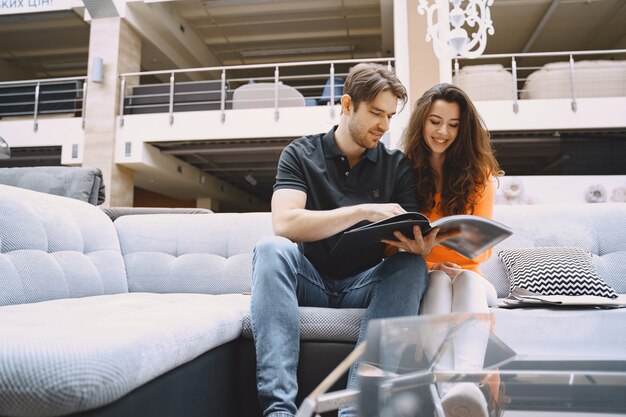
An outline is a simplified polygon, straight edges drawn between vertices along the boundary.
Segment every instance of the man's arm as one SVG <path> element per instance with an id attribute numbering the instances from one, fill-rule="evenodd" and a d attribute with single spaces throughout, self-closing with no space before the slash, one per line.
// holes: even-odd
<path id="1" fill-rule="evenodd" d="M 282 188 L 275 191 L 272 197 L 272 218 L 274 234 L 285 237 L 295 242 L 304 242 L 322 240 L 338 233 L 363 220 L 374 222 L 406 212 L 399 204 L 392 203 L 386 204 L 363 204 L 338 208 L 331 210 L 305 210 L 307 196 L 305 192 L 293 189 Z"/>

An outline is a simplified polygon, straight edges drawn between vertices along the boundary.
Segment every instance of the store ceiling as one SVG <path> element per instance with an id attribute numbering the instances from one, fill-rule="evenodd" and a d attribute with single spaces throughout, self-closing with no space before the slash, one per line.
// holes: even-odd
<path id="1" fill-rule="evenodd" d="M 219 65 L 229 65 L 383 57 L 393 56 L 393 0 L 178 0 L 167 4 L 171 12 L 181 18 L 180 30 L 194 32 Z M 496 33 L 489 38 L 485 53 L 570 51 L 626 48 L 626 0 L 495 0 L 491 10 Z M 84 20 L 84 8 L 75 10 L 8 16 L 0 16 L 0 74 L 14 74 L 4 80 L 86 75 L 89 44 L 89 23 Z M 266 200 L 271 192 L 275 165 L 281 148 L 293 138 L 259 138 L 251 141 L 159 143 L 158 148 Z M 174 63 L 148 39 L 143 39 L 141 64 L 142 70 L 175 69 Z M 531 145 L 520 145 L 524 151 L 515 151 L 512 156 L 502 150 L 502 158 L 511 158 L 534 151 Z M 128 4 L 141 8 L 158 7 L 150 2 Z M 541 145 L 551 149 L 557 141 L 552 140 Z M 251 174 L 257 183 L 253 185 L 244 177 Z M 267 146 L 266 152 L 257 151 L 260 146 Z M 554 161 L 542 161 L 545 167 Z"/>

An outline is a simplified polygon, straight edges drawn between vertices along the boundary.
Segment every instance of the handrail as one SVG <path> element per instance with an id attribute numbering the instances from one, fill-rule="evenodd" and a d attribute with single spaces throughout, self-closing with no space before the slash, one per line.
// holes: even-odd
<path id="1" fill-rule="evenodd" d="M 175 92 L 174 77 L 178 74 L 183 74 L 203 72 L 214 72 L 219 79 L 215 81 L 221 84 L 219 105 L 221 114 L 220 120 L 224 124 L 226 117 L 225 103 L 232 102 L 226 98 L 226 93 L 231 91 L 227 86 L 226 71 L 231 71 L 255 69 L 274 69 L 273 77 L 260 77 L 264 80 L 272 81 L 274 93 L 273 97 L 274 117 L 275 121 L 279 120 L 280 114 L 279 107 L 280 99 L 279 90 L 282 80 L 301 78 L 319 78 L 330 77 L 329 88 L 330 117 L 334 119 L 335 115 L 335 65 L 342 64 L 355 64 L 363 62 L 374 63 L 386 63 L 388 68 L 392 69 L 392 62 L 396 62 L 394 57 L 384 58 L 354 59 L 293 62 L 222 66 L 180 69 L 122 73 L 118 75 L 121 80 L 119 126 L 124 127 L 125 108 L 151 107 L 150 104 L 136 106 L 131 103 L 127 106 L 124 105 L 126 97 L 126 77 L 133 77 L 151 75 L 169 75 L 169 93 L 168 102 L 169 124 L 174 125 L 174 97 L 179 95 Z M 329 70 L 327 74 L 296 76 L 280 76 L 280 69 L 291 67 L 320 66 L 329 65 Z M 228 82 L 241 81 L 241 78 L 228 79 Z M 156 97 L 165 95 L 159 93 L 153 95 Z M 130 100 L 139 96 L 130 95 Z M 182 103 L 176 103 L 176 106 L 185 105 Z"/>
<path id="2" fill-rule="evenodd" d="M 166 70 L 139 72 L 132 72 L 119 74 L 119 77 L 155 75 L 178 73 L 200 72 L 230 70 L 255 69 L 282 67 L 290 67 L 305 66 L 339 64 L 346 64 L 366 62 L 395 62 L 396 58 L 392 57 L 386 58 L 377 58 L 355 59 L 336 60 L 310 61 L 279 63 L 263 64 L 255 64 L 226 66 L 206 67 L 170 70 Z"/>
<path id="3" fill-rule="evenodd" d="M 458 57 L 454 58 L 453 74 L 459 75 L 460 71 L 459 60 L 466 60 L 510 59 L 511 63 L 510 68 L 505 68 L 511 71 L 512 78 L 513 102 L 512 104 L 514 113 L 518 113 L 519 109 L 519 104 L 518 100 L 526 89 L 517 87 L 519 82 L 525 82 L 528 78 L 519 76 L 518 72 L 523 71 L 536 70 L 542 68 L 534 66 L 522 67 L 518 65 L 518 60 L 522 58 L 551 57 L 567 57 L 569 77 L 569 97 L 571 100 L 571 111 L 575 113 L 578 107 L 576 94 L 575 79 L 576 71 L 574 57 L 578 57 L 594 55 L 613 55 L 626 54 L 626 49 L 616 49 L 612 50 L 598 50 L 549 52 L 529 53 L 489 54 L 471 58 Z M 520 92 L 520 97 L 517 96 Z"/>
<path id="4" fill-rule="evenodd" d="M 515 58 L 528 57 L 547 57 L 558 56 L 583 55 L 617 54 L 626 53 L 626 49 L 617 49 L 615 50 L 595 50 L 579 51 L 557 52 L 524 53 L 495 54 L 487 54 L 472 58 L 467 58 L 459 57 L 454 59 L 472 60 L 517 57 Z"/>
<path id="5" fill-rule="evenodd" d="M 20 92 L 0 93 L 0 97 L 7 96 L 24 96 L 29 97 L 34 93 L 34 101 L 14 102 L 8 105 L 33 105 L 33 131 L 37 132 L 39 127 L 40 105 L 44 104 L 61 103 L 77 103 L 81 100 L 81 125 L 84 130 L 86 117 L 85 112 L 86 108 L 87 90 L 87 76 L 76 76 L 72 77 L 63 77 L 40 79 L 36 79 L 0 82 L 0 87 L 34 87 L 34 92 Z M 41 86 L 52 84 L 57 84 L 65 82 L 71 82 L 74 81 L 80 81 L 83 83 L 82 87 L 70 90 L 66 89 L 51 91 L 41 91 Z M 45 100 L 45 96 L 64 93 L 76 93 L 75 97 L 65 99 Z M 9 115 L 17 115 L 30 114 L 30 112 L 16 112 Z M 54 111 L 46 110 L 45 113 L 57 113 L 60 111 Z M 82 97 L 78 94 L 82 92 Z"/>
<path id="6" fill-rule="evenodd" d="M 72 81 L 81 80 L 86 81 L 88 76 L 76 76 L 74 77 L 51 78 L 41 79 L 36 79 L 13 81 L 6 81 L 0 82 L 0 86 L 20 85 L 23 84 L 50 83 L 66 81 Z"/>

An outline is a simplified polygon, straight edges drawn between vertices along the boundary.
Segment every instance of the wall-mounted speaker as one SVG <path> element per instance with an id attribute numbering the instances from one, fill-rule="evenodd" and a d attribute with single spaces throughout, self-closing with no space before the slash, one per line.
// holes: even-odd
<path id="1" fill-rule="evenodd" d="M 100 57 L 94 57 L 92 63 L 92 69 L 91 78 L 93 82 L 97 83 L 101 83 L 103 82 L 104 70 L 103 59 Z"/>

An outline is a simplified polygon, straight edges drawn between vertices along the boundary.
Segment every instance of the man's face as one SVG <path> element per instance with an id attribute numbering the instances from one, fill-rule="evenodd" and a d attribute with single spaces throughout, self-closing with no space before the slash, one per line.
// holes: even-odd
<path id="1" fill-rule="evenodd" d="M 389 128 L 389 123 L 392 116 L 396 113 L 398 103 L 398 99 L 391 91 L 383 91 L 376 96 L 371 102 L 363 102 L 359 103 L 358 109 L 354 111 L 354 105 L 350 108 L 350 112 L 348 116 L 348 131 L 353 141 L 358 145 L 366 149 L 374 149 L 383 135 Z"/>

